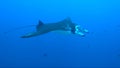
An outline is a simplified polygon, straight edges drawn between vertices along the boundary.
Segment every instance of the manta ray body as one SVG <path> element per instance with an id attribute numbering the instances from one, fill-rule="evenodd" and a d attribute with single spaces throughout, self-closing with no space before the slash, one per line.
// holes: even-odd
<path id="1" fill-rule="evenodd" d="M 80 27 L 82 26 L 76 24 L 72 22 L 70 18 L 69 17 L 61 21 L 54 23 L 48 23 L 46 24 L 39 20 L 38 26 L 37 24 L 36 27 L 36 31 L 31 33 L 26 34 L 20 37 L 23 38 L 28 38 L 37 36 L 48 33 L 48 32 L 57 31 L 59 30 L 60 31 L 68 32 L 69 30 L 70 34 L 78 34 L 82 36 L 86 35 L 83 33 L 87 33 L 89 31 Z"/>

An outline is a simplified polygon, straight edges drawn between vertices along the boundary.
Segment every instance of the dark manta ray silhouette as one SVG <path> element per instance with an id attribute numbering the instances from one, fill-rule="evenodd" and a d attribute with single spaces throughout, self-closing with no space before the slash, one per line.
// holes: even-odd
<path id="1" fill-rule="evenodd" d="M 60 31 L 69 32 L 71 34 L 78 34 L 82 36 L 86 35 L 83 33 L 87 33 L 88 31 L 88 30 L 81 28 L 80 25 L 78 25 L 72 22 L 70 18 L 69 17 L 61 21 L 54 23 L 49 23 L 45 24 L 39 20 L 38 26 L 37 24 L 36 27 L 36 31 L 31 33 L 26 34 L 20 37 L 23 38 L 28 38 L 37 36 L 48 33 L 49 32 L 56 31 Z"/>

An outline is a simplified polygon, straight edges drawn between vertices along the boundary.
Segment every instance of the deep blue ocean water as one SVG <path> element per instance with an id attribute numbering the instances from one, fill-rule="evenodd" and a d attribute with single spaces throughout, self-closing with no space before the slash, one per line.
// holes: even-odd
<path id="1" fill-rule="evenodd" d="M 96 67 L 105 68 L 115 68 L 120 67 L 120 1 L 118 0 L 1 0 L 0 3 L 0 56 L 0 68 L 24 68 L 22 67 L 31 68 L 65 68 L 69 67 L 78 68 L 83 67 L 94 68 L 92 67 L 98 68 Z M 36 30 L 35 27 L 30 27 L 16 30 L 15 28 L 24 27 L 22 26 L 30 25 L 34 25 L 38 24 L 38 20 L 40 20 L 45 23 L 56 22 L 57 22 L 66 18 L 66 17 L 70 17 L 72 21 L 76 23 L 89 30 L 89 34 L 88 35 L 87 33 L 85 37 L 82 37 L 74 35 L 66 35 L 53 33 L 51 32 L 46 34 L 31 38 L 25 39 L 19 37 L 26 33 L 31 32 Z M 9 33 L 5 34 L 4 32 L 8 31 L 11 30 Z"/>

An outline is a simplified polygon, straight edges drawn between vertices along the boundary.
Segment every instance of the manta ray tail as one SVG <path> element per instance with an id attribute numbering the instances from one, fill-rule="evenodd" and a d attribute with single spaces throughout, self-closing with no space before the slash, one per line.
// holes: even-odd
<path id="1" fill-rule="evenodd" d="M 8 31 L 4 32 L 4 34 L 10 33 L 15 31 L 18 30 L 31 27 L 34 27 L 36 26 L 36 27 L 37 31 L 39 29 L 42 24 L 43 26 L 43 24 L 39 19 L 39 24 L 37 26 L 35 25 L 31 25 L 21 26 L 23 27 L 14 28 Z"/>
<path id="2" fill-rule="evenodd" d="M 4 34 L 5 34 L 18 30 L 31 27 L 35 26 L 37 25 L 26 25 L 28 26 L 17 27 L 19 28 L 14 28 L 8 31 L 4 32 Z"/>

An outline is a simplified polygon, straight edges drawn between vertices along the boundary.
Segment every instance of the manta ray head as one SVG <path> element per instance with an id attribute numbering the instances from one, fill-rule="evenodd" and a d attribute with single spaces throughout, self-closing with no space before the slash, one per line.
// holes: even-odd
<path id="1" fill-rule="evenodd" d="M 89 33 L 89 31 L 88 30 L 83 28 L 79 25 L 76 25 L 75 28 L 75 34 L 77 34 L 81 36 L 85 36 L 85 33 Z"/>

